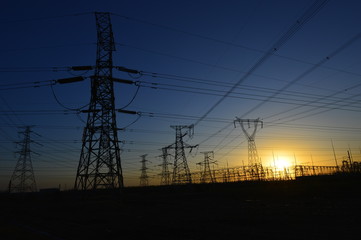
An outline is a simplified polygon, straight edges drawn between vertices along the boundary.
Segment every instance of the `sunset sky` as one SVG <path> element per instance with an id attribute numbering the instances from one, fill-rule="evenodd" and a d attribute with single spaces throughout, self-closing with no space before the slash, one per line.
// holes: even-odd
<path id="1" fill-rule="evenodd" d="M 335 165 L 332 140 L 339 165 L 350 150 L 355 161 L 360 161 L 361 155 L 361 101 L 361 3 L 356 0 L 330 0 L 294 33 L 287 35 L 289 29 L 300 21 L 315 0 L 292 1 L 282 0 L 199 0 L 167 1 L 163 0 L 81 1 L 4 1 L 0 9 L 1 42 L 0 49 L 0 190 L 5 190 L 19 156 L 13 153 L 19 150 L 14 142 L 21 140 L 20 126 L 34 125 L 32 150 L 37 153 L 32 155 L 35 176 L 39 188 L 52 187 L 73 188 L 81 147 L 81 140 L 86 114 L 67 110 L 62 105 L 77 110 L 90 102 L 90 81 L 62 85 L 48 86 L 49 81 L 76 76 L 91 76 L 93 72 L 69 71 L 70 66 L 95 65 L 96 49 L 96 30 L 94 12 L 111 12 L 116 51 L 113 56 L 114 65 L 142 71 L 143 75 L 128 74 L 114 69 L 114 77 L 138 81 L 141 87 L 115 83 L 116 107 L 141 112 L 140 117 L 117 113 L 117 126 L 126 130 L 119 132 L 122 150 L 121 158 L 125 186 L 139 185 L 141 155 L 147 154 L 149 183 L 159 185 L 158 175 L 161 171 L 161 148 L 175 142 L 175 132 L 171 125 L 195 125 L 193 138 L 185 139 L 189 145 L 200 145 L 187 155 L 191 171 L 200 171 L 197 163 L 203 160 L 205 151 L 213 151 L 219 168 L 240 166 L 247 163 L 247 140 L 240 126 L 232 122 L 237 118 L 262 120 L 265 125 L 256 132 L 256 143 L 259 154 L 265 167 L 273 164 L 273 158 L 294 164 L 295 157 L 298 164 Z M 266 56 L 276 46 L 274 51 Z"/>

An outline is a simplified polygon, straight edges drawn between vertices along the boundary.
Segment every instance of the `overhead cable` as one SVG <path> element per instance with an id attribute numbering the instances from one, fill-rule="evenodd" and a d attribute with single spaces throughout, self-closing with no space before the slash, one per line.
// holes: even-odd
<path id="1" fill-rule="evenodd" d="M 254 64 L 244 76 L 240 78 L 240 80 L 232 87 L 213 105 L 209 109 L 209 110 L 204 113 L 201 118 L 196 121 L 194 125 L 196 125 L 200 122 L 206 117 L 222 102 L 231 94 L 236 87 L 242 83 L 254 72 L 270 57 L 277 51 L 299 30 L 327 4 L 328 0 L 316 0 L 311 7 L 307 9 L 305 13 L 287 30 L 285 34 L 283 34 L 269 50 Z"/>

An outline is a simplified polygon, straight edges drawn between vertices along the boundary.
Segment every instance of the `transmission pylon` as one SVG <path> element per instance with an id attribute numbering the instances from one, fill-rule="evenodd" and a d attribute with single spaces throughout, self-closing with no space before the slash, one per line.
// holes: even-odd
<path id="1" fill-rule="evenodd" d="M 170 174 L 168 166 L 168 165 L 172 164 L 169 162 L 169 158 L 170 154 L 168 152 L 169 147 L 166 147 L 162 148 L 162 155 L 158 157 L 162 157 L 162 164 L 160 165 L 162 168 L 162 173 L 160 174 L 161 176 L 160 185 L 170 185 Z"/>
<path id="2" fill-rule="evenodd" d="M 113 65 L 112 54 L 115 48 L 110 15 L 109 13 L 95 13 L 97 32 L 97 46 L 96 65 L 94 75 L 91 80 L 91 97 L 88 110 L 84 111 L 88 113 L 86 125 L 84 129 L 82 141 L 82 147 L 74 188 L 77 190 L 88 190 L 104 188 L 118 189 L 123 187 L 123 179 L 120 156 L 120 151 L 117 131 L 112 74 Z"/>
<path id="3" fill-rule="evenodd" d="M 212 160 L 214 159 L 214 152 L 212 151 L 209 151 L 205 152 L 200 152 L 204 154 L 204 159 L 202 162 L 196 163 L 199 165 L 202 167 L 203 167 L 201 174 L 200 182 L 203 183 L 215 183 L 216 181 L 213 170 L 212 172 L 210 166 L 212 164 L 216 164 L 216 161 Z"/>
<path id="4" fill-rule="evenodd" d="M 142 159 L 141 161 L 142 165 L 141 171 L 140 182 L 140 186 L 148 186 L 149 183 L 148 178 L 149 178 L 147 174 L 147 171 L 145 171 L 149 168 L 146 167 L 146 162 L 148 162 L 148 160 L 146 160 L 146 158 L 147 154 L 143 155 L 141 155 Z"/>
<path id="5" fill-rule="evenodd" d="M 24 132 L 20 132 L 24 136 L 22 141 L 18 143 L 22 149 L 18 152 L 20 155 L 9 183 L 9 193 L 22 192 L 36 192 L 37 188 L 31 159 L 31 152 L 30 143 L 34 141 L 31 140 L 31 127 L 26 125 Z"/>
<path id="6" fill-rule="evenodd" d="M 198 146 L 192 146 L 185 143 L 184 144 L 183 138 L 187 135 L 192 138 L 194 131 L 194 125 L 184 126 L 186 125 L 175 125 L 177 126 L 172 126 L 170 127 L 176 130 L 176 138 L 175 143 L 169 146 L 170 148 L 174 148 L 175 150 L 173 169 L 172 180 L 172 184 L 188 184 L 192 183 L 192 179 L 189 167 L 187 161 L 184 148 L 188 148 L 192 149 Z M 186 132 L 182 132 L 182 130 L 186 130 Z"/>
<path id="7" fill-rule="evenodd" d="M 258 154 L 255 142 L 255 136 L 259 125 L 260 123 L 262 128 L 263 126 L 263 121 L 259 120 L 259 118 L 257 119 L 244 119 L 236 118 L 236 120 L 234 120 L 234 125 L 237 121 L 239 123 L 243 131 L 247 138 L 248 142 L 248 167 L 252 178 L 259 180 L 263 177 L 263 169 L 261 161 L 258 155 Z M 253 131 L 247 132 L 249 131 L 245 128 L 245 124 L 247 124 L 249 130 L 251 128 L 251 124 L 253 124 L 252 127 L 253 127 Z"/>

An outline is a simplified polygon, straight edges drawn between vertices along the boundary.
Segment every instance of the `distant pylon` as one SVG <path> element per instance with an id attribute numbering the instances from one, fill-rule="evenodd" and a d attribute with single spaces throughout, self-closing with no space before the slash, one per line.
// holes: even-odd
<path id="1" fill-rule="evenodd" d="M 169 147 L 165 147 L 163 148 L 162 149 L 162 155 L 159 157 L 162 157 L 162 164 L 159 166 L 162 166 L 162 173 L 160 174 L 161 176 L 160 185 L 170 185 L 170 174 L 168 166 L 169 165 L 171 164 L 169 161 L 168 162 L 170 154 L 168 152 Z"/>
<path id="2" fill-rule="evenodd" d="M 243 131 L 247 138 L 248 142 L 248 165 L 250 172 L 251 176 L 259 180 L 263 177 L 263 169 L 261 161 L 258 155 L 258 154 L 255 142 L 255 135 L 257 131 L 259 123 L 263 128 L 263 121 L 259 120 L 259 118 L 257 119 L 244 119 L 236 118 L 236 120 L 234 120 L 234 124 L 238 121 Z M 245 127 L 244 124 L 248 124 L 248 128 L 251 128 L 251 123 L 253 123 L 253 130 L 250 134 Z"/>
<path id="3" fill-rule="evenodd" d="M 187 135 L 192 136 L 193 134 L 194 125 L 186 126 L 182 125 L 178 125 L 176 126 L 172 126 L 170 127 L 176 130 L 176 138 L 175 143 L 169 146 L 170 148 L 174 148 L 175 150 L 173 169 L 172 180 L 172 184 L 188 184 L 192 183 L 192 179 L 189 167 L 187 161 L 184 149 L 189 148 L 193 149 L 194 148 L 198 146 L 192 146 L 185 143 L 184 144 L 183 138 Z M 182 130 L 186 129 L 187 131 L 183 134 Z"/>
<path id="4" fill-rule="evenodd" d="M 20 192 L 36 192 L 37 188 L 32 165 L 30 144 L 32 141 L 30 135 L 32 131 L 30 126 L 26 126 L 24 132 L 20 132 L 24 135 L 23 141 L 17 143 L 21 146 L 21 150 L 18 152 L 20 155 L 9 183 L 9 193 Z"/>
<path id="5" fill-rule="evenodd" d="M 77 190 L 89 190 L 102 188 L 115 189 L 123 188 L 123 178 L 120 157 L 120 151 L 117 130 L 112 72 L 113 66 L 112 57 L 112 53 L 115 49 L 112 27 L 109 13 L 95 13 L 97 29 L 97 55 L 95 72 L 91 82 L 91 98 L 88 110 L 82 111 L 88 113 L 87 122 L 83 132 L 82 147 L 74 188 Z"/>
<path id="6" fill-rule="evenodd" d="M 141 161 L 142 165 L 141 171 L 140 182 L 140 186 L 148 186 L 149 183 L 148 178 L 147 171 L 145 171 L 149 168 L 146 167 L 146 162 L 149 160 L 146 160 L 146 158 L 147 154 L 143 155 L 141 155 L 142 159 Z"/>
<path id="7" fill-rule="evenodd" d="M 212 164 L 216 164 L 216 161 L 213 161 L 214 157 L 214 152 L 212 151 L 208 151 L 206 152 L 202 152 L 204 155 L 204 159 L 202 162 L 196 163 L 199 165 L 202 167 L 203 167 L 201 174 L 200 182 L 203 183 L 215 183 L 216 181 L 213 170 L 212 172 L 210 166 Z"/>

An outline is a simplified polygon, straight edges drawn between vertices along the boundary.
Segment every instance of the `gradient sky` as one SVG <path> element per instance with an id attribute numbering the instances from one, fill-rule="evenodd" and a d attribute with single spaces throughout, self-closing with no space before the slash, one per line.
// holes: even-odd
<path id="1" fill-rule="evenodd" d="M 331 0 L 246 78 L 247 74 L 314 2 L 313 0 L 292 1 L 280 0 L 238 0 L 166 1 L 125 0 L 115 1 L 3 1 L 0 11 L 0 23 L 2 34 L 0 41 L 0 190 L 6 189 L 17 160 L 15 141 L 21 140 L 18 126 L 34 125 L 34 140 L 42 145 L 32 144 L 32 149 L 39 154 L 32 157 L 35 175 L 39 187 L 73 187 L 81 146 L 82 129 L 87 115 L 65 110 L 55 99 L 49 86 L 34 87 L 36 81 L 47 81 L 81 75 L 89 77 L 93 73 L 68 71 L 65 67 L 84 65 L 95 65 L 96 43 L 95 11 L 112 12 L 112 22 L 117 51 L 113 55 L 114 65 L 143 71 L 144 75 L 130 75 L 114 70 L 114 76 L 142 82 L 137 93 L 137 86 L 120 84 L 115 86 L 116 108 L 126 107 L 136 93 L 135 99 L 126 109 L 144 113 L 139 119 L 133 115 L 117 114 L 118 128 L 128 127 L 119 133 L 123 150 L 121 158 L 126 187 L 139 184 L 141 154 L 147 154 L 150 184 L 158 184 L 157 174 L 161 171 L 160 149 L 175 142 L 175 132 L 169 125 L 188 125 L 196 123 L 193 138 L 186 140 L 189 145 L 200 144 L 198 149 L 186 154 L 191 171 L 200 170 L 195 163 L 203 161 L 203 151 L 214 151 L 219 168 L 238 166 L 247 161 L 247 140 L 239 125 L 235 128 L 233 124 L 235 117 L 263 120 L 265 126 L 256 133 L 256 145 L 264 165 L 268 166 L 273 163 L 273 157 L 293 162 L 295 155 L 298 164 L 311 164 L 311 155 L 315 165 L 335 165 L 331 139 L 334 143 L 337 159 L 340 163 L 350 149 L 356 162 L 361 156 L 361 128 L 359 124 L 361 104 L 361 31 L 360 2 L 356 0 Z M 62 104 L 70 108 L 79 108 L 87 104 L 90 98 L 89 79 L 84 82 L 53 86 L 54 93 Z M 214 105 L 243 77 L 242 83 L 217 106 Z M 201 121 L 197 122 L 212 106 L 216 107 Z"/>

